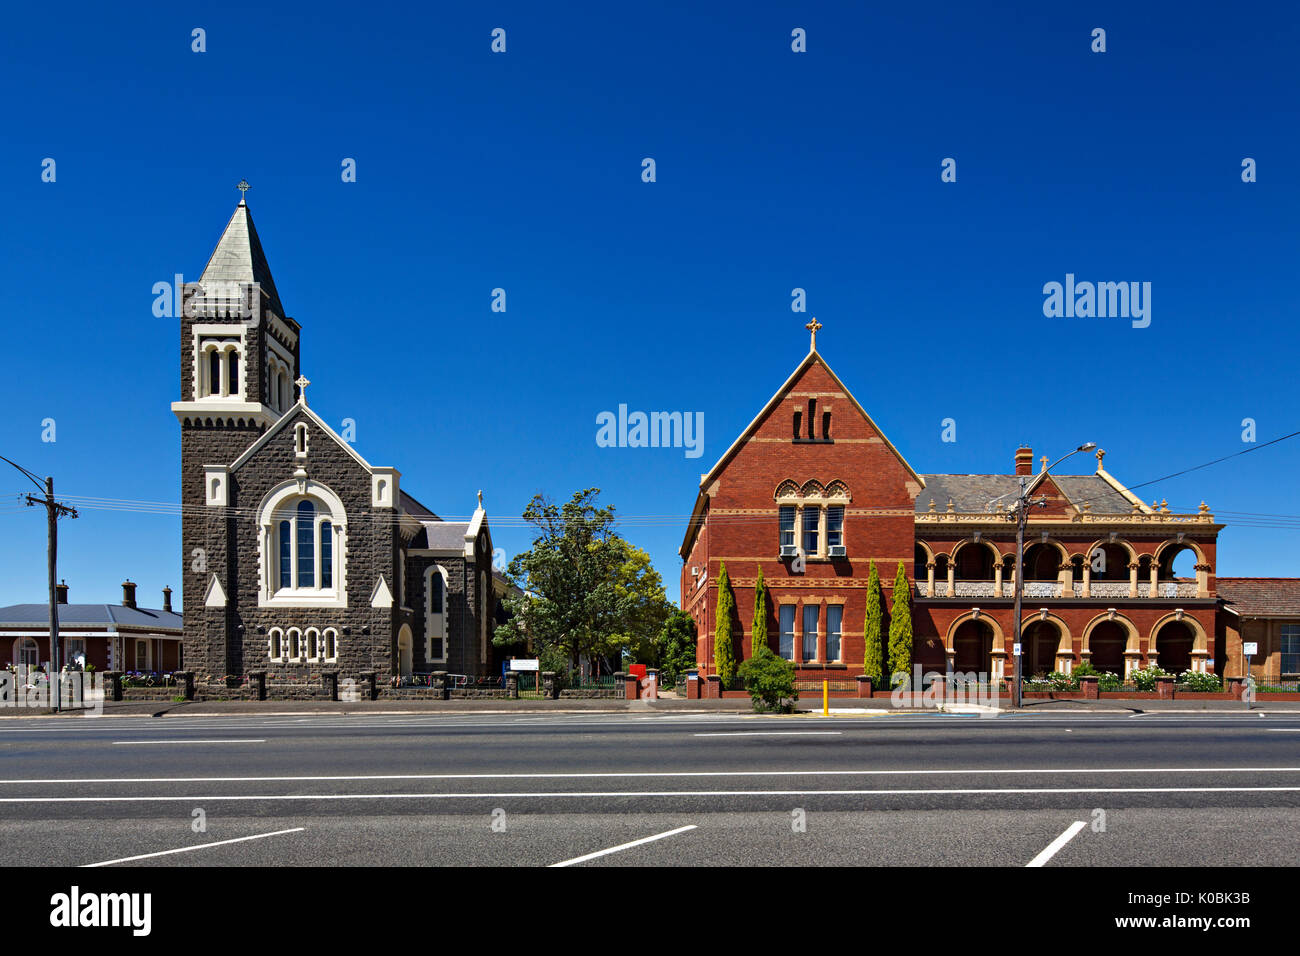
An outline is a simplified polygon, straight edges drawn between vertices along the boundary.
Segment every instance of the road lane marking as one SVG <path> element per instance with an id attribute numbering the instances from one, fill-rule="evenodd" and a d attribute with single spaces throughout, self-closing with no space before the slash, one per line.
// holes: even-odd
<path id="1" fill-rule="evenodd" d="M 166 740 L 118 741 L 112 741 L 113 745 L 152 745 L 159 744 L 163 745 L 182 744 L 232 744 L 255 743 L 264 743 L 267 739 L 219 739 L 197 740 L 177 738 Z"/>
<path id="2" fill-rule="evenodd" d="M 1027 768 L 819 770 L 562 772 L 407 774 L 367 775 L 292 775 L 171 777 L 0 779 L 0 784 L 31 785 L 244 782 L 319 782 L 429 780 L 591 779 L 650 778 L 829 776 L 922 776 L 1098 774 L 1279 773 L 1300 773 L 1300 767 L 1210 767 L 1176 768 L 1144 767 L 1138 768 Z"/>
<path id="3" fill-rule="evenodd" d="M 1042 867 L 1079 832 L 1087 825 L 1085 821 L 1076 821 L 1026 865 L 1027 868 Z"/>
<path id="4" fill-rule="evenodd" d="M 842 731 L 740 731 L 738 732 L 699 732 L 692 735 L 698 737 L 721 737 L 744 736 L 807 736 L 842 735 Z"/>
<path id="5" fill-rule="evenodd" d="M 686 797 L 847 796 L 923 796 L 1038 795 L 1190 794 L 1229 793 L 1300 792 L 1300 786 L 1267 786 L 1263 787 L 1186 787 L 1091 788 L 883 789 L 826 790 L 821 789 L 765 790 L 600 791 L 411 793 L 200 795 L 89 796 L 65 797 L 18 797 L 0 798 L 2 804 L 171 802 L 200 800 L 241 802 L 258 801 L 327 801 L 399 799 L 410 800 L 560 798 Z"/>
<path id="6" fill-rule="evenodd" d="M 139 855 L 83 865 L 83 868 L 94 868 L 129 862 L 167 855 L 185 853 L 209 848 L 271 837 L 291 833 L 302 832 L 306 829 L 302 827 L 226 840 L 218 841 L 187 847 Z"/>
<path id="7" fill-rule="evenodd" d="M 549 865 L 553 868 L 560 867 L 566 867 L 608 855 L 659 840 L 685 832 L 696 829 L 697 825 L 688 825 L 679 828 L 585 855 Z"/>
<path id="8" fill-rule="evenodd" d="M 1266 732 L 1300 732 L 1300 728 L 1266 728 Z"/>

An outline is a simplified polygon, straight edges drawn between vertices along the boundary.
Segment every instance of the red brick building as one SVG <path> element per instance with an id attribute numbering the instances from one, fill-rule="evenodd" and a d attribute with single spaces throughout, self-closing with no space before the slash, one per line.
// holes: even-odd
<path id="1" fill-rule="evenodd" d="M 1069 670 L 1084 661 L 1121 675 L 1152 662 L 1172 671 L 1224 671 L 1223 628 L 1216 629 L 1215 549 L 1220 528 L 1203 503 L 1195 514 L 1172 514 L 1165 504 L 1145 504 L 1103 468 L 1104 451 L 1097 451 L 1092 474 L 1045 474 L 1028 447 L 1008 453 L 1009 473 L 994 475 L 921 475 L 908 463 L 817 351 L 814 343 L 804 360 L 702 480 L 683 543 L 682 605 L 699 629 L 697 659 L 704 674 L 712 670 L 718 571 L 726 564 L 737 605 L 738 657 L 751 657 L 754 586 L 760 567 L 768 588 L 770 649 L 796 662 L 800 678 L 849 677 L 862 672 L 868 564 L 874 560 L 880 577 L 886 630 L 897 566 L 901 561 L 913 591 L 914 660 L 928 669 L 1012 673 L 1015 524 L 1006 515 L 1022 474 L 1045 505 L 1031 510 L 1026 531 L 1022 641 L 1025 675 Z M 1185 551 L 1193 556 L 1192 572 L 1176 578 L 1173 563 Z"/>

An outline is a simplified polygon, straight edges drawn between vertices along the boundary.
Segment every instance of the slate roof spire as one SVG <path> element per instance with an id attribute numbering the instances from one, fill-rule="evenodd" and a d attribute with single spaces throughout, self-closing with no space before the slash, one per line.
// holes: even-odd
<path id="1" fill-rule="evenodd" d="M 270 308 L 283 319 L 285 315 L 270 269 L 242 191 L 248 187 L 241 181 L 241 199 L 205 267 L 200 279 L 200 284 L 221 283 L 258 284 Z"/>

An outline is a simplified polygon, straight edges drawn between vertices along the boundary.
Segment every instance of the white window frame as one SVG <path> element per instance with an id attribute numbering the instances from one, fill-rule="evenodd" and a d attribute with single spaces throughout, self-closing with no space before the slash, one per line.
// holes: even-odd
<path id="1" fill-rule="evenodd" d="M 1286 656 L 1300 655 L 1300 624 L 1282 624 L 1279 631 L 1279 675 L 1287 675 L 1300 672 L 1300 657 L 1294 662 L 1296 666 L 1289 670 L 1285 666 Z M 1294 651 L 1287 652 L 1286 646 L 1288 641 L 1294 641 Z"/>
<path id="2" fill-rule="evenodd" d="M 267 495 L 258 509 L 261 544 L 259 551 L 259 607 L 318 607 L 347 608 L 347 516 L 342 502 L 334 492 L 323 484 L 307 479 L 294 479 L 280 484 Z M 315 507 L 313 538 L 316 555 L 314 574 L 315 587 L 303 588 L 297 584 L 297 503 L 304 498 L 311 499 Z M 290 587 L 280 588 L 279 523 L 282 519 L 293 522 L 290 536 L 291 562 Z M 329 588 L 321 587 L 320 532 L 323 521 L 331 523 L 331 542 L 332 582 Z"/>
<path id="3" fill-rule="evenodd" d="M 448 627 L 449 575 L 445 567 L 438 565 L 431 565 L 424 574 L 425 638 L 424 658 L 427 663 L 446 663 L 449 640 Z M 432 578 L 436 574 L 442 579 L 442 612 L 435 615 L 432 610 Z M 432 656 L 432 642 L 436 639 L 442 640 L 442 656 Z"/>

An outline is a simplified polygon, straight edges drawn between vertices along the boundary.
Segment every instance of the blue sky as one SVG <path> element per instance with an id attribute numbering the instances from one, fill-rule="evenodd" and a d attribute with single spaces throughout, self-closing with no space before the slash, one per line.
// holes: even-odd
<path id="1" fill-rule="evenodd" d="M 1055 457 L 1088 439 L 1107 449 L 1109 471 L 1131 485 L 1243 449 L 1242 419 L 1255 419 L 1260 443 L 1300 429 L 1296 382 L 1299 11 L 1279 4 L 1246 10 L 1190 4 L 962 4 L 874 9 L 862 4 L 465 5 L 315 4 L 30 5 L 13 8 L 0 48 L 8 222 L 0 272 L 6 293 L 0 452 L 80 496 L 176 503 L 179 495 L 178 323 L 152 316 L 154 282 L 197 277 L 237 201 L 241 177 L 285 307 L 302 325 L 309 402 L 329 422 L 355 419 L 360 454 L 403 471 L 403 487 L 444 516 L 468 515 L 482 487 L 497 545 L 512 555 L 529 542 L 516 517 L 535 491 L 560 499 L 593 485 L 627 517 L 624 535 L 649 551 L 676 598 L 679 543 L 699 480 L 806 353 L 808 316 L 790 312 L 791 289 L 805 288 L 824 356 L 918 472 L 1008 472 L 1018 442 Z M 1227 517 L 1226 511 L 1294 515 L 1300 438 L 1138 492 L 1190 511 L 1203 499 L 1229 523 L 1220 538 L 1219 574 L 1296 575 L 1300 530 Z M 178 517 L 88 508 L 61 526 L 60 570 L 76 601 L 116 601 L 128 575 L 149 603 L 182 580 Z M 11 507 L 27 482 L 4 465 L 0 507 L 0 605 L 45 599 L 43 513 Z M 1152 324 L 1140 330 L 1123 318 L 1044 318 L 1042 286 L 1069 273 L 1083 280 L 1152 282 Z M 622 405 L 635 409 L 704 413 L 704 451 L 596 447 L 596 415 Z M 1258 182 L 1241 182 L 1242 158 L 1257 160 Z M 790 51 L 793 28 L 806 29 L 808 53 Z M 939 181 L 943 158 L 957 160 L 957 182 Z M 206 29 L 207 53 L 191 52 L 192 28 Z M 494 27 L 506 29 L 506 53 L 489 51 Z M 1093 28 L 1106 29 L 1106 53 L 1090 52 Z M 942 419 L 956 419 L 957 442 L 941 442 Z M 357 182 L 341 181 L 343 158 L 357 160 Z M 640 181 L 644 157 L 656 160 L 657 182 Z M 505 314 L 489 310 L 496 287 L 508 294 Z M 56 160 L 56 182 L 41 182 L 43 158 Z M 56 420 L 55 442 L 41 441 L 45 418 Z"/>

